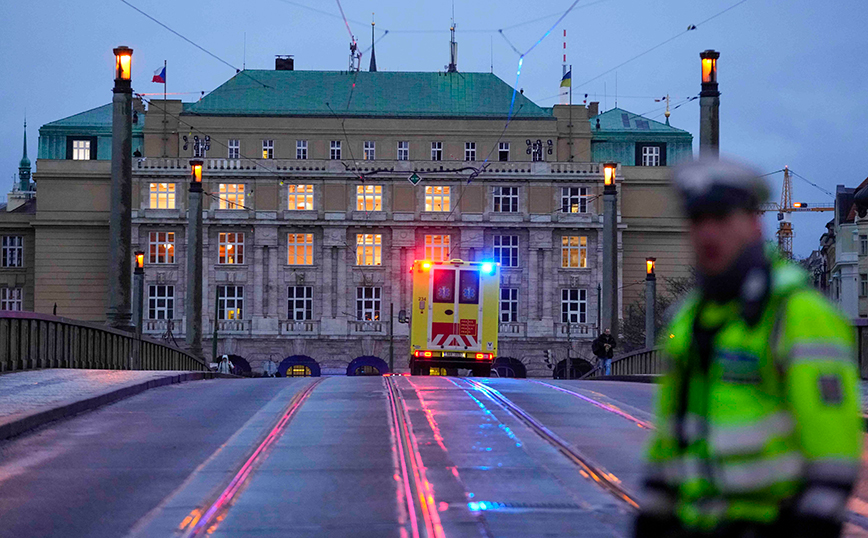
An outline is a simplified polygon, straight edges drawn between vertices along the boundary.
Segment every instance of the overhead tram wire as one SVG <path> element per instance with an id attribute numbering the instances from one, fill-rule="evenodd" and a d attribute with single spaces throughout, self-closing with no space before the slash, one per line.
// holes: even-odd
<path id="1" fill-rule="evenodd" d="M 126 0 L 120 0 L 120 1 L 154 22 L 207 54 L 222 63 L 235 70 L 236 72 L 245 76 L 264 87 L 269 89 L 273 89 L 272 87 L 258 80 L 250 75 L 244 70 L 238 68 L 193 41 L 160 21 L 132 4 Z"/>

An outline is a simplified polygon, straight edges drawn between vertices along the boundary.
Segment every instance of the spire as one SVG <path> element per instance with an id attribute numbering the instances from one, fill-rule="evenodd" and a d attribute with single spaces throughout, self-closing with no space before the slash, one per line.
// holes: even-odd
<path id="1" fill-rule="evenodd" d="M 31 167 L 31 162 L 27 155 L 26 123 L 26 118 L 24 124 L 23 151 L 23 155 L 19 165 L 19 189 L 23 191 L 30 191 Z"/>
<path id="2" fill-rule="evenodd" d="M 449 73 L 453 73 L 457 72 L 457 43 L 455 40 L 455 29 L 456 27 L 454 15 L 454 0 L 453 0 L 452 7 L 452 23 L 450 29 L 451 36 L 450 39 L 450 63 L 446 67 L 446 71 Z"/>
<path id="3" fill-rule="evenodd" d="M 371 54 L 369 70 L 371 72 L 376 72 L 377 70 L 375 51 L 374 47 L 375 41 L 375 23 L 373 20 L 373 12 L 372 15 L 372 39 Z"/>

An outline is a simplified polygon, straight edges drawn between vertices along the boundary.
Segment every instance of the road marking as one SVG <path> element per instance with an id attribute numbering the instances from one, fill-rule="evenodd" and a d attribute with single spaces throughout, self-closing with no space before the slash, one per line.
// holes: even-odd
<path id="1" fill-rule="evenodd" d="M 640 427 L 645 429 L 654 430 L 655 426 L 651 423 L 640 419 L 624 411 L 613 405 L 607 404 L 562 387 L 544 382 L 533 380 L 533 382 L 571 395 L 589 403 L 597 407 L 622 417 L 636 424 Z"/>

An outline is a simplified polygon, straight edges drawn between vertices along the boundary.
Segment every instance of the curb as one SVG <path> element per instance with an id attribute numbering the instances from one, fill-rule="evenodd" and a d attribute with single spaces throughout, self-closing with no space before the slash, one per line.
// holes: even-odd
<path id="1" fill-rule="evenodd" d="M 105 405 L 133 396 L 152 388 L 189 381 L 207 379 L 213 379 L 218 376 L 212 372 L 190 372 L 172 376 L 168 376 L 122 387 L 109 392 L 90 397 L 82 400 L 67 401 L 50 408 L 11 416 L 0 420 L 0 441 L 11 438 L 50 422 L 58 420 L 84 412 L 93 410 Z"/>
<path id="2" fill-rule="evenodd" d="M 637 374 L 635 375 L 619 375 L 601 376 L 596 378 L 586 379 L 586 380 L 609 381 L 638 382 L 636 383 L 655 383 L 660 379 L 661 375 L 651 374 Z"/>

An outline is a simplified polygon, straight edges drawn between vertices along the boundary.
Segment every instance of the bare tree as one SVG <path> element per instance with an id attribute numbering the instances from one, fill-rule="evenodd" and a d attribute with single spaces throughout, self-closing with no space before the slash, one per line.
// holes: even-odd
<path id="1" fill-rule="evenodd" d="M 678 305 L 695 286 L 696 282 L 695 269 L 691 267 L 688 276 L 682 277 L 660 277 L 664 285 L 658 287 L 655 312 L 655 322 L 656 334 L 660 335 L 671 320 L 671 317 Z M 620 352 L 627 352 L 645 347 L 645 302 L 643 298 L 626 307 L 622 327 L 623 340 Z"/>

